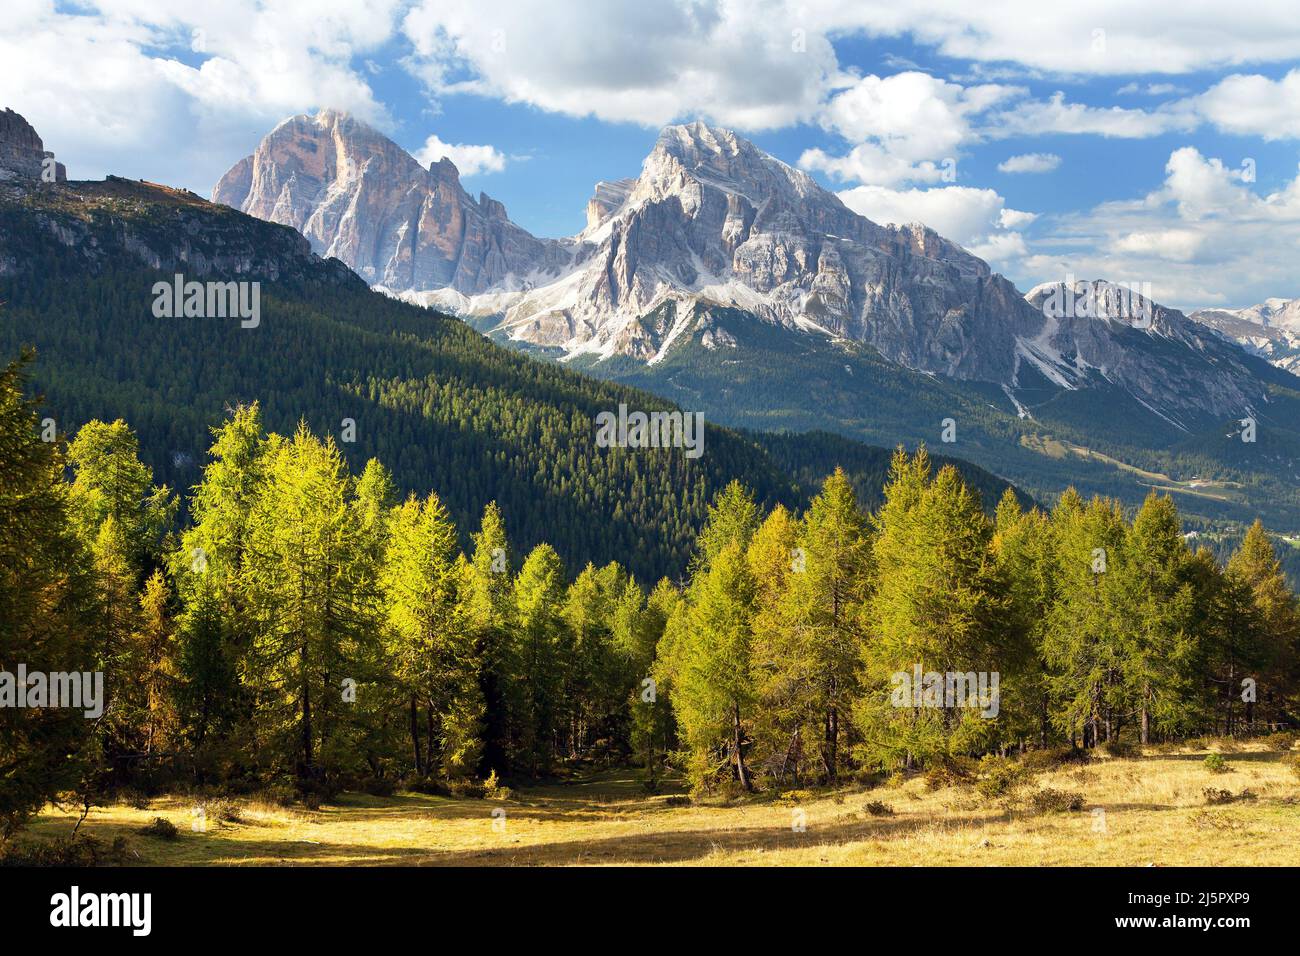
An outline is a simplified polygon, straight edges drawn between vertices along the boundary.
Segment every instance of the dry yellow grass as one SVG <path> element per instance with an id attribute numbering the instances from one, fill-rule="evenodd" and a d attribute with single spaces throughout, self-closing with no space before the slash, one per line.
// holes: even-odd
<path id="1" fill-rule="evenodd" d="M 631 772 L 610 772 L 571 782 L 522 789 L 505 802 L 451 799 L 404 793 L 389 799 L 350 794 L 316 812 L 243 802 L 243 823 L 208 822 L 205 832 L 192 831 L 192 801 L 159 797 L 146 810 L 117 805 L 93 810 L 82 829 L 107 842 L 125 835 L 131 863 L 170 865 L 373 865 L 396 864 L 507 865 L 694 864 L 721 865 L 1237 865 L 1300 865 L 1300 784 L 1281 755 L 1253 744 L 1226 754 L 1231 771 L 1215 775 L 1203 766 L 1206 749 L 1148 753 L 1131 759 L 1099 759 L 1084 767 L 1062 767 L 1045 772 L 1010 798 L 988 799 L 967 786 L 930 791 L 919 777 L 897 786 L 819 791 L 797 803 L 767 794 L 722 805 L 669 806 L 667 795 L 646 796 Z M 1045 786 L 1084 795 L 1083 811 L 1037 814 L 1026 798 Z M 69 833 L 77 814 L 50 808 L 31 826 L 28 837 L 41 839 Z M 174 842 L 140 835 L 137 830 L 155 816 L 167 817 L 182 830 Z M 1205 788 L 1253 792 L 1257 798 L 1218 806 L 1206 805 Z M 863 806 L 874 800 L 890 806 L 893 815 L 870 815 Z"/>

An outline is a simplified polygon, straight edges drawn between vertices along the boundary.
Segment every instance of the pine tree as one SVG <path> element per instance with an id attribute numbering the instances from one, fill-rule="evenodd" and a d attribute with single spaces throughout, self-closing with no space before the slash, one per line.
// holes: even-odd
<path id="1" fill-rule="evenodd" d="M 746 790 L 754 788 L 745 758 L 755 693 L 751 672 L 752 624 L 755 585 L 740 541 L 731 540 L 713 554 L 701 579 L 693 583 L 688 625 L 690 636 L 682 649 L 679 670 L 673 681 L 673 707 L 689 751 L 688 773 L 694 789 L 706 789 L 722 766 L 731 765 L 738 783 Z M 714 759 L 719 751 L 725 756 L 721 766 Z"/>
<path id="2" fill-rule="evenodd" d="M 542 544 L 531 551 L 514 584 L 515 629 L 510 658 L 512 663 L 509 698 L 511 702 L 514 747 L 520 764 L 536 777 L 551 771 L 563 707 L 561 689 L 566 662 L 562 655 L 564 644 L 563 610 L 565 595 L 564 570 L 558 554 L 548 545 Z"/>
<path id="3" fill-rule="evenodd" d="M 1008 489 L 997 507 L 992 547 L 1000 572 L 1007 582 L 1010 601 L 1006 626 L 1008 633 L 1015 636 L 1008 642 L 1008 650 L 1019 647 L 1023 653 L 1016 665 L 1019 692 L 1003 704 L 1000 715 L 1008 726 L 1007 735 L 1020 739 L 1036 739 L 1040 747 L 1045 747 L 1052 733 L 1050 722 L 1050 701 L 1044 645 L 1052 609 L 1058 597 L 1057 560 L 1054 528 L 1048 516 L 1036 508 L 1023 513 L 1014 492 Z"/>
<path id="4" fill-rule="evenodd" d="M 1126 527 L 1118 502 L 1096 498 L 1086 505 L 1073 489 L 1066 490 L 1051 515 L 1055 552 L 1056 597 L 1044 628 L 1041 653 L 1048 669 L 1047 685 L 1051 702 L 1052 724 L 1072 742 L 1088 747 L 1118 736 L 1128 711 L 1120 680 L 1122 653 L 1113 617 L 1115 602 L 1112 596 L 1123 557 Z"/>
<path id="5" fill-rule="evenodd" d="M 12 671 L 22 662 L 32 671 L 93 671 L 101 654 L 99 633 L 95 627 L 90 554 L 75 531 L 67 485 L 63 482 L 63 458 L 60 443 L 41 441 L 37 402 L 23 395 L 26 357 L 0 370 L 0 669 Z M 93 722 L 74 709 L 0 707 L 0 840 L 10 837 L 29 816 L 59 793 L 76 786 L 93 758 Z"/>
<path id="6" fill-rule="evenodd" d="M 1117 571 L 1111 573 L 1117 586 L 1112 592 L 1116 605 L 1111 614 L 1120 638 L 1120 670 L 1127 698 L 1138 717 L 1141 744 L 1149 743 L 1152 729 L 1169 732 L 1190 727 L 1194 719 L 1197 690 L 1196 668 L 1202 656 L 1196 597 L 1193 589 L 1191 560 L 1172 498 L 1151 493 L 1136 515 L 1121 552 L 1123 558 Z"/>
<path id="7" fill-rule="evenodd" d="M 293 772 L 301 783 L 326 781 L 339 767 L 331 752 L 332 738 L 344 716 L 343 681 L 357 681 L 357 670 L 378 630 L 366 586 L 373 581 L 362 533 L 350 504 L 350 479 L 334 441 L 320 442 L 303 425 L 290 440 L 274 437 L 268 442 L 265 478 L 255 495 L 250 512 L 246 555 L 241 583 L 256 630 L 251 659 L 262 705 L 272 717 L 276 752 L 291 759 Z"/>
<path id="8" fill-rule="evenodd" d="M 457 533 L 445 508 L 435 494 L 421 501 L 412 496 L 392 512 L 380 581 L 390 638 L 390 655 L 406 704 L 413 765 L 416 773 L 427 776 L 436 770 L 445 777 L 464 776 L 476 770 L 481 751 L 483 705 L 476 655 L 477 636 L 466 612 L 463 592 L 464 574 L 457 561 Z M 424 721 L 418 716 L 421 705 L 425 711 Z"/>
<path id="9" fill-rule="evenodd" d="M 513 610 L 512 601 L 512 566 L 510 549 L 501 512 L 494 501 L 484 508 L 479 531 L 473 537 L 472 558 L 463 565 L 465 593 L 465 612 L 475 635 L 475 655 L 478 661 L 481 693 L 484 702 L 483 743 L 480 768 L 485 777 L 493 770 L 505 771 L 508 764 L 508 719 L 506 694 L 510 665 L 508 657 Z"/>
<path id="10" fill-rule="evenodd" d="M 874 569 L 872 593 L 864 606 L 868 636 L 864 645 L 865 693 L 854 715 L 864 741 L 863 756 L 872 763 L 890 764 L 934 761 L 956 751 L 986 749 L 995 735 L 996 721 L 981 719 L 989 707 L 975 708 L 969 695 L 965 708 L 942 694 L 933 700 L 911 684 L 916 670 L 952 681 L 956 675 L 987 673 L 989 689 L 993 673 L 1002 673 L 1019 652 L 1008 653 L 1002 626 L 1007 610 L 1006 587 L 990 551 L 991 526 L 976 497 L 950 466 L 928 481 L 929 461 L 923 450 L 910 460 L 901 450 L 895 459 L 872 547 Z M 902 697 L 888 689 L 891 682 L 899 690 L 905 677 L 912 692 Z"/>
<path id="11" fill-rule="evenodd" d="M 1261 677 L 1257 683 L 1262 689 L 1266 715 L 1273 721 L 1287 721 L 1289 713 L 1293 712 L 1295 691 L 1300 684 L 1300 606 L 1288 585 L 1276 553 L 1260 521 L 1256 520 L 1248 530 L 1239 549 L 1232 555 L 1227 567 L 1227 576 L 1240 587 L 1249 589 L 1254 614 L 1258 619 L 1259 639 L 1256 661 Z M 1247 702 L 1245 718 L 1249 724 L 1255 718 L 1254 707 Z M 1239 693 L 1239 686 L 1231 691 Z"/>

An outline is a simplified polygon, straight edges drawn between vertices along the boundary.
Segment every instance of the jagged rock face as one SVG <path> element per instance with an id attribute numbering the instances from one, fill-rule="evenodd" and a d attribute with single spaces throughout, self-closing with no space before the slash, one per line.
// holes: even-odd
<path id="1" fill-rule="evenodd" d="M 575 238 L 574 270 L 555 282 L 518 293 L 511 302 L 471 300 L 459 306 L 480 315 L 497 308 L 511 338 L 562 347 L 571 353 L 626 354 L 654 362 L 703 315 L 689 305 L 699 302 L 733 306 L 780 325 L 869 343 L 904 365 L 961 377 L 1005 381 L 1012 372 L 1015 337 L 1042 324 L 1010 283 L 992 274 L 984 263 L 924 227 L 884 228 L 858 215 L 805 174 L 778 161 L 731 132 L 697 123 L 665 128 L 637 179 L 599 184 L 587 207 L 588 227 Z M 445 295 L 413 295 L 419 301 L 455 307 Z M 667 302 L 679 303 L 667 325 L 659 309 Z"/>
<path id="2" fill-rule="evenodd" d="M 295 227 L 307 237 L 316 253 L 341 259 L 371 284 L 396 290 L 449 288 L 475 295 L 499 286 L 522 285 L 534 271 L 556 270 L 569 259 L 560 244 L 536 239 L 509 221 L 503 205 L 483 194 L 477 203 L 461 186 L 455 165 L 445 158 L 426 169 L 393 142 L 351 116 L 333 111 L 322 111 L 314 116 L 295 116 L 283 122 L 262 141 L 253 155 L 240 161 L 224 175 L 213 190 L 213 200 L 261 218 Z"/>
<path id="3" fill-rule="evenodd" d="M 370 282 L 415 302 L 453 311 L 521 342 L 604 358 L 620 354 L 655 364 L 678 343 L 697 338 L 711 348 L 735 347 L 735 340 L 710 326 L 710 308 L 724 305 L 788 329 L 868 344 L 892 361 L 920 371 L 1001 385 L 1015 401 L 1017 389 L 1077 389 L 1110 382 L 1177 424 L 1198 414 L 1240 415 L 1267 397 L 1235 349 L 1175 312 L 1101 282 L 1090 287 L 1099 311 L 1053 314 L 1043 306 L 1054 286 L 1039 287 L 1028 298 L 977 258 L 920 224 L 885 228 L 853 212 L 809 176 L 771 157 L 734 133 L 699 123 L 666 127 L 636 178 L 598 183 L 587 207 L 587 228 L 568 240 L 540 241 L 508 221 L 504 207 L 482 193 L 477 203 L 461 189 L 455 167 L 446 159 L 425 170 L 393 143 L 347 116 L 329 112 L 285 121 L 219 183 L 213 198 L 302 230 L 319 252 L 340 257 Z M 1110 309 L 1137 304 L 1152 311 L 1146 327 L 1106 318 Z"/>
<path id="4" fill-rule="evenodd" d="M 1243 309 L 1203 309 L 1192 312 L 1189 318 L 1212 329 L 1251 352 L 1289 371 L 1300 372 L 1300 299 L 1269 298 L 1262 303 Z"/>
<path id="5" fill-rule="evenodd" d="M 63 164 L 54 162 L 47 167 L 46 160 L 53 160 L 54 154 L 44 149 L 43 141 L 25 118 L 8 107 L 0 115 L 0 179 L 15 176 L 31 179 L 59 182 L 66 182 L 66 170 Z"/>
<path id="6" fill-rule="evenodd" d="M 1025 299 L 1048 320 L 1039 335 L 1021 341 L 1018 351 L 1017 380 L 1020 368 L 1030 365 L 1056 384 L 1066 388 L 1084 387 L 1092 374 L 1122 388 L 1167 419 L 1181 425 L 1185 416 L 1203 413 L 1228 417 L 1245 415 L 1268 401 L 1265 387 L 1244 363 L 1240 351 L 1202 328 L 1178 310 L 1168 309 L 1129 287 L 1100 280 L 1046 284 L 1033 288 Z"/>

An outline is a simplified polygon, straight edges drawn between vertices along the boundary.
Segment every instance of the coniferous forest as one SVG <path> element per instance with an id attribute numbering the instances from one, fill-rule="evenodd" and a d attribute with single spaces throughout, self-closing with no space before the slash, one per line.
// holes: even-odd
<path id="1" fill-rule="evenodd" d="M 679 579 L 641 580 L 619 562 L 568 568 L 550 543 L 516 551 L 501 506 L 489 503 L 472 529 L 458 528 L 437 492 L 402 496 L 381 460 L 351 470 L 331 437 L 267 432 L 257 403 L 235 406 L 216 424 L 198 482 L 181 493 L 156 483 L 128 422 L 90 421 L 68 436 L 46 441 L 19 361 L 0 378 L 0 661 L 23 659 L 29 669 L 104 671 L 108 704 L 96 721 L 65 710 L 0 710 L 0 822 L 9 836 L 50 799 L 74 799 L 88 808 L 128 788 L 152 793 L 180 787 L 289 791 L 315 802 L 347 789 L 460 793 L 548 776 L 573 765 L 636 767 L 650 790 L 668 773 L 681 773 L 697 795 L 822 784 L 910 770 L 960 774 L 972 759 L 1045 748 L 1083 749 L 1252 732 L 1295 721 L 1300 613 L 1264 529 L 1257 523 L 1225 565 L 1186 543 L 1173 501 L 1153 494 L 1136 513 L 1068 491 L 1048 510 L 1024 506 L 1009 489 L 990 515 L 954 467 L 935 468 L 925 450 L 895 452 L 879 507 L 867 512 L 842 469 L 829 474 L 805 508 L 765 507 L 738 481 L 713 496 Z M 928 685 L 900 698 L 900 674 L 997 675 L 996 719 Z M 614 449 L 612 455 L 655 455 L 659 450 Z"/>

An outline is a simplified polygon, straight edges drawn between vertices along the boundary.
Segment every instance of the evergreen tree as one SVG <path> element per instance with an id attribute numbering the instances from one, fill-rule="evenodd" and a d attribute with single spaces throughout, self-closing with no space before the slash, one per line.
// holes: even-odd
<path id="1" fill-rule="evenodd" d="M 538 545 L 528 556 L 514 584 L 515 621 L 510 697 L 514 728 L 512 736 L 519 763 L 535 776 L 548 773 L 551 769 L 564 708 L 561 693 L 567 661 L 563 657 L 565 642 L 563 612 L 565 596 L 564 570 L 558 554 L 548 545 Z"/>
<path id="2" fill-rule="evenodd" d="M 101 649 L 93 611 L 93 582 L 85 540 L 77 535 L 72 517 L 60 443 L 41 441 L 37 402 L 23 395 L 26 357 L 0 370 L 0 669 L 13 673 L 21 662 L 31 671 L 93 671 L 99 664 Z M 4 707 L 0 707 L 0 838 L 7 838 L 47 801 L 78 783 L 94 754 L 91 737 L 94 723 L 76 709 Z"/>
<path id="3" fill-rule="evenodd" d="M 510 670 L 510 633 L 513 623 L 511 557 L 502 514 L 494 501 L 484 508 L 479 531 L 473 537 L 473 550 L 471 559 L 462 565 L 465 591 L 465 611 L 475 636 L 475 655 L 478 662 L 480 687 L 485 709 L 481 769 L 485 776 L 493 770 L 505 770 L 508 763 L 508 721 L 506 692 Z"/>
<path id="4" fill-rule="evenodd" d="M 421 501 L 412 496 L 392 512 L 380 583 L 389 632 L 390 656 L 406 704 L 412 760 L 416 774 L 427 776 L 436 771 L 444 777 L 464 776 L 476 769 L 481 752 L 483 706 L 476 655 L 477 637 L 464 601 L 465 574 L 457 562 L 456 531 L 444 506 L 435 494 Z"/>

